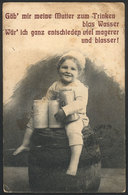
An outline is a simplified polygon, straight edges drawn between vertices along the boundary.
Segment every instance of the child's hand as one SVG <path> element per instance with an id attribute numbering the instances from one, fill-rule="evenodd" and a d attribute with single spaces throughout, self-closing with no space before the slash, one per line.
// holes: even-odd
<path id="1" fill-rule="evenodd" d="M 62 122 L 66 117 L 65 113 L 64 113 L 63 109 L 61 109 L 53 116 L 55 117 L 57 121 Z"/>
<path id="2" fill-rule="evenodd" d="M 23 145 L 21 145 L 21 146 L 17 148 L 15 152 L 13 152 L 13 154 L 14 156 L 24 151 L 29 151 L 29 147 L 27 147 Z"/>

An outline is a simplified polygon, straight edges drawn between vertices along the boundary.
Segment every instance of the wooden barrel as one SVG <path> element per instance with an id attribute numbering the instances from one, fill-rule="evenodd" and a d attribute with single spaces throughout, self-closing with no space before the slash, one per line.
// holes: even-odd
<path id="1" fill-rule="evenodd" d="M 66 171 L 69 164 L 70 156 L 70 149 L 68 145 L 68 140 L 65 134 L 65 129 L 57 129 L 43 130 L 35 129 L 31 142 L 31 149 L 29 153 L 29 180 L 31 191 L 50 193 L 50 192 L 55 193 L 76 192 L 80 193 L 89 192 L 97 192 L 100 184 L 101 157 L 99 147 L 94 134 L 89 127 L 88 130 L 84 131 L 84 144 L 80 159 L 77 175 L 75 177 L 66 175 Z"/>

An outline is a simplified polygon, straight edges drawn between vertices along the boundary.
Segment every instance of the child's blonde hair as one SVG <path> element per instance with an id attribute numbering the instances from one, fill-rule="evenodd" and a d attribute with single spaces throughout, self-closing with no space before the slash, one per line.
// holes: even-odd
<path id="1" fill-rule="evenodd" d="M 85 56 L 81 53 L 77 51 L 73 51 L 75 50 L 68 52 L 61 56 L 60 58 L 57 66 L 58 68 L 59 69 L 61 65 L 65 60 L 70 59 L 74 61 L 72 62 L 75 62 L 78 67 L 78 70 L 81 72 L 85 67 L 86 61 Z"/>

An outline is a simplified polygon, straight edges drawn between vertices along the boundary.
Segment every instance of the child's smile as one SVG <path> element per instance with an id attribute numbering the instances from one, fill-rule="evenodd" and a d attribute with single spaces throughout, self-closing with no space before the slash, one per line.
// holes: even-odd
<path id="1" fill-rule="evenodd" d="M 65 61 L 62 63 L 62 64 L 59 69 L 59 73 L 61 81 L 66 84 L 73 82 L 78 76 L 78 69 L 76 63 L 69 59 Z"/>

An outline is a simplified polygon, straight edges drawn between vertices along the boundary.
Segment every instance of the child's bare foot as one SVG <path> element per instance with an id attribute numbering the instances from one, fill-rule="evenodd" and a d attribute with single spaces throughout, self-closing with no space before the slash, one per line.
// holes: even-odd
<path id="1" fill-rule="evenodd" d="M 82 149 L 83 146 L 81 145 L 75 145 L 71 146 L 71 157 L 68 169 L 67 170 L 66 174 L 70 175 L 75 176 L 77 172 L 79 161 L 80 156 Z"/>
<path id="2" fill-rule="evenodd" d="M 75 176 L 77 171 L 75 171 L 68 169 L 66 173 L 68 175 L 70 175 Z"/>
<path id="3" fill-rule="evenodd" d="M 22 145 L 21 146 L 17 148 L 15 152 L 13 152 L 13 154 L 14 156 L 24 151 L 29 151 L 29 147 Z"/>

